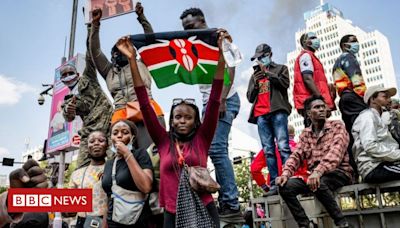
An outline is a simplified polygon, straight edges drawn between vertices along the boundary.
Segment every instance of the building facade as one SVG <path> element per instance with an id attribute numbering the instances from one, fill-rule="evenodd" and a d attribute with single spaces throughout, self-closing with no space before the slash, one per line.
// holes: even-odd
<path id="1" fill-rule="evenodd" d="M 310 31 L 316 33 L 321 42 L 321 46 L 315 53 L 323 65 L 328 82 L 333 84 L 332 71 L 333 65 L 342 52 L 339 44 L 341 39 L 344 35 L 351 34 L 356 35 L 360 44 L 360 52 L 356 55 L 359 62 L 365 82 L 367 87 L 374 85 L 379 85 L 387 87 L 397 87 L 396 79 L 388 40 L 383 34 L 376 30 L 367 32 L 356 26 L 349 20 L 345 19 L 341 11 L 328 3 L 326 3 L 316 7 L 315 9 L 304 13 L 305 27 L 297 32 L 295 34 L 296 49 L 287 54 L 287 64 L 290 76 L 289 99 L 293 107 L 293 99 L 294 65 L 295 61 L 302 49 L 299 40 L 302 34 Z M 289 123 L 295 127 L 297 137 L 304 128 L 302 115 L 301 117 L 294 108 L 289 118 Z M 340 111 L 336 111 L 332 113 L 331 119 L 341 119 Z M 340 98 L 336 98 L 336 105 L 339 99 Z"/>

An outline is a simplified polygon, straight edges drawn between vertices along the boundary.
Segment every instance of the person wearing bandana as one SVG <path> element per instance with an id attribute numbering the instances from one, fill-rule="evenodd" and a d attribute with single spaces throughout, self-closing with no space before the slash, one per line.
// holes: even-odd
<path id="1" fill-rule="evenodd" d="M 250 78 L 247 93 L 248 101 L 253 104 L 249 119 L 249 122 L 258 125 L 258 130 L 267 163 L 267 165 L 271 178 L 270 189 L 266 195 L 276 195 L 278 192 L 275 182 L 275 178 L 278 177 L 278 163 L 275 151 L 275 140 L 277 145 L 282 162 L 283 166 L 289 157 L 291 152 L 289 145 L 288 122 L 288 116 L 291 111 L 291 106 L 288 100 L 287 90 L 289 86 L 289 75 L 287 66 L 275 63 L 271 60 L 272 54 L 271 47 L 266 44 L 261 44 L 257 46 L 254 56 L 251 59 L 252 61 L 256 60 L 256 64 L 254 67 L 254 72 Z"/>
<path id="2" fill-rule="evenodd" d="M 79 132 L 81 139 L 77 164 L 77 168 L 83 167 L 89 165 L 90 161 L 87 140 L 90 133 L 96 130 L 101 131 L 108 135 L 113 108 L 109 100 L 99 84 L 97 77 L 96 69 L 89 51 L 86 51 L 86 67 L 81 77 L 73 64 L 67 64 L 61 67 L 60 71 L 61 77 L 61 81 L 67 86 L 68 86 L 71 92 L 65 96 L 62 106 L 63 114 L 64 118 L 69 122 L 73 121 L 76 115 L 80 116 L 83 122 L 83 126 Z M 90 34 L 91 25 L 88 25 L 88 34 Z M 88 40 L 87 42 L 87 49 L 88 47 Z"/>
<path id="3" fill-rule="evenodd" d="M 330 112 L 337 109 L 334 102 L 336 95 L 333 85 L 328 84 L 325 74 L 323 66 L 319 59 L 316 57 L 315 52 L 320 48 L 320 41 L 314 32 L 306 32 L 300 38 L 300 43 L 303 48 L 299 55 L 296 59 L 294 67 L 294 75 L 293 98 L 295 107 L 300 115 L 304 116 L 304 124 L 307 128 L 311 123 L 306 116 L 304 109 L 304 101 L 313 95 L 324 97 L 326 103 L 328 107 L 328 116 L 330 116 Z"/>

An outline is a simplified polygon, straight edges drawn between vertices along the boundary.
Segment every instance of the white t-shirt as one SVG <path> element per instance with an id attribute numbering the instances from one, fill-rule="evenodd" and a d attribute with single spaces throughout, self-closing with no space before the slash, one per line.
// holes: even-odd
<path id="1" fill-rule="evenodd" d="M 314 72 L 314 68 L 313 66 L 312 59 L 309 53 L 305 53 L 301 55 L 299 60 L 300 64 L 300 71 L 303 75 L 305 73 L 312 74 Z"/>

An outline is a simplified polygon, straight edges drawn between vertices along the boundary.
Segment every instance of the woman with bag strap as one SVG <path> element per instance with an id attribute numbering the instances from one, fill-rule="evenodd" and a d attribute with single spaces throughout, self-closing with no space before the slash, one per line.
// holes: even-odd
<path id="1" fill-rule="evenodd" d="M 141 78 L 135 58 L 136 52 L 128 37 L 123 37 L 117 43 L 117 47 L 129 60 L 136 92 L 144 118 L 145 123 L 151 137 L 158 148 L 160 156 L 160 206 L 165 208 L 164 219 L 164 228 L 176 227 L 179 217 L 176 217 L 177 209 L 178 191 L 181 173 L 186 174 L 186 169 L 183 168 L 183 162 L 189 166 L 199 166 L 206 167 L 208 152 L 217 125 L 221 94 L 222 90 L 224 73 L 225 61 L 221 52 L 220 55 L 209 101 L 203 122 L 201 124 L 199 110 L 193 99 L 174 99 L 170 116 L 170 131 L 168 132 L 159 123 L 155 113 L 147 97 L 147 91 Z M 219 219 L 217 210 L 212 197 L 210 193 L 199 193 L 199 197 L 206 208 L 214 226 L 219 227 Z M 231 37 L 225 32 L 219 32 L 218 46 L 221 47 L 222 39 Z M 180 159 L 175 147 L 176 145 L 180 148 L 184 162 Z M 189 181 L 184 174 L 182 180 Z M 194 214 L 201 212 L 195 208 Z M 193 211 L 188 211 L 186 213 L 193 213 Z"/>
<path id="2" fill-rule="evenodd" d="M 151 190 L 153 181 L 153 177 L 152 164 L 149 156 L 145 150 L 141 148 L 137 148 L 136 142 L 137 132 L 136 126 L 133 122 L 126 120 L 120 120 L 111 125 L 111 139 L 112 143 L 111 150 L 116 154 L 115 158 L 107 161 L 104 171 L 102 182 L 102 186 L 108 197 L 107 223 L 109 228 L 118 227 L 134 228 L 147 227 L 149 217 L 151 213 L 148 201 L 148 194 Z"/>

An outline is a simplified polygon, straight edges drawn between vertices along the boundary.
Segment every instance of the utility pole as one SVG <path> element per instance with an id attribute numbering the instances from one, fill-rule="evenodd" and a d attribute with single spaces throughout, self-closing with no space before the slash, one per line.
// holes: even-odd
<path id="1" fill-rule="evenodd" d="M 70 38 L 69 47 L 69 51 L 68 60 L 72 58 L 74 55 L 74 48 L 75 38 L 76 26 L 77 16 L 78 0 L 73 0 L 73 5 L 72 14 L 71 25 Z"/>
<path id="2" fill-rule="evenodd" d="M 78 5 L 78 0 L 73 0 L 72 16 L 71 23 L 70 39 L 69 46 L 69 51 L 68 60 L 70 60 L 74 55 L 75 31 L 76 32 L 77 11 Z M 57 188 L 63 188 L 64 176 L 65 168 L 65 152 L 63 149 L 59 154 L 60 158 L 59 163 L 59 168 L 58 179 Z M 62 228 L 62 219 L 61 212 L 55 212 L 55 217 L 53 221 L 53 228 Z M 61 60 L 64 61 L 64 59 Z"/>

